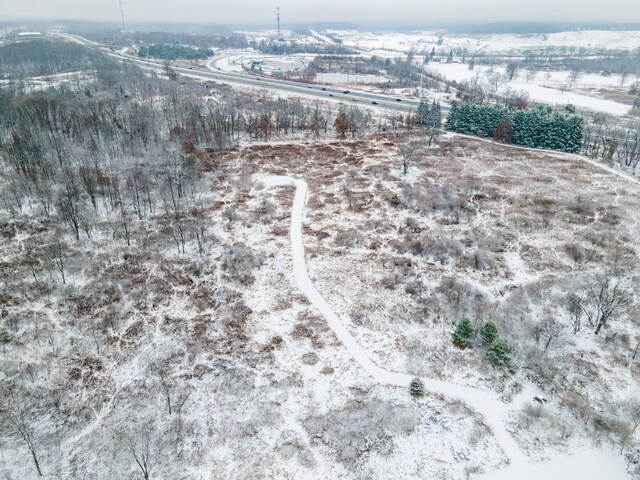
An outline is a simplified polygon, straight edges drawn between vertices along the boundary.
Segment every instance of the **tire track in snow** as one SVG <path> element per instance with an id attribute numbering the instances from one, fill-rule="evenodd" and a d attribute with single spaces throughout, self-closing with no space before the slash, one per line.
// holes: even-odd
<path id="1" fill-rule="evenodd" d="M 364 370 L 380 383 L 399 387 L 408 388 L 410 381 L 415 377 L 411 375 L 385 370 L 374 363 L 365 351 L 347 329 L 314 285 L 309 276 L 305 258 L 302 231 L 303 218 L 308 189 L 305 180 L 282 176 L 271 176 L 260 179 L 268 187 L 287 186 L 294 186 L 296 190 L 292 210 L 290 232 L 293 262 L 293 273 L 297 284 L 311 304 L 321 313 L 336 336 L 341 341 L 353 358 Z M 526 458 L 505 426 L 509 405 L 501 402 L 489 394 L 480 390 L 434 379 L 424 378 L 423 383 L 430 392 L 443 395 L 451 399 L 459 400 L 481 414 L 492 431 L 498 443 L 513 465 L 527 464 Z"/>

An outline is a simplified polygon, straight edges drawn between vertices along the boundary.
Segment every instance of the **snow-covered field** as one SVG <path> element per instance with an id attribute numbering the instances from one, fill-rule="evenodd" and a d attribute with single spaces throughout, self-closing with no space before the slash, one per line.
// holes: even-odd
<path id="1" fill-rule="evenodd" d="M 46 234 L 28 214 L 13 221 L 2 240 L 5 263 L 15 270 L 6 280 L 20 282 L 3 314 L 2 380 L 9 380 L 24 361 L 33 364 L 25 384 L 59 393 L 57 378 L 65 385 L 57 408 L 67 413 L 58 439 L 56 417 L 42 416 L 34 423 L 43 469 L 49 477 L 127 478 L 137 469 L 125 442 L 153 434 L 154 478 L 337 478 L 419 479 L 510 478 L 509 458 L 520 474 L 560 480 L 571 461 L 592 473 L 606 467 L 607 478 L 623 480 L 625 465 L 616 433 L 604 434 L 575 414 L 568 391 L 591 399 L 594 417 L 606 409 L 625 419 L 622 404 L 637 395 L 638 362 L 621 363 L 628 355 L 622 335 L 633 336 L 634 317 L 618 318 L 597 338 L 587 325 L 577 336 L 568 332 L 561 298 L 570 280 L 587 279 L 613 253 L 630 275 L 637 275 L 637 186 L 571 157 L 511 149 L 457 136 L 446 136 L 438 148 L 422 150 L 403 177 L 395 137 L 345 141 L 245 144 L 207 158 L 201 202 L 207 219 L 205 256 L 189 242 L 186 255 L 150 231 L 144 244 L 126 248 L 96 228 L 91 238 L 74 245 L 84 260 L 68 266 L 68 284 L 26 303 L 20 293 L 39 295 L 22 258 Z M 478 321 L 493 319 L 516 349 L 517 362 L 529 366 L 538 355 L 552 381 L 524 367 L 511 374 L 487 364 L 482 347 L 462 351 L 450 344 L 453 325 L 464 314 Z M 289 224 L 296 204 L 310 279 L 347 335 L 337 334 L 296 282 Z M 0 469 L 10 479 L 33 478 L 33 466 L 23 445 L 14 439 L 4 443 Z M 548 312 L 565 325 L 546 349 L 534 340 L 535 327 Z M 302 217 L 294 189 L 264 180 L 273 174 L 305 179 L 309 186 Z M 426 379 L 427 396 L 412 399 L 404 384 L 416 374 Z M 568 244 L 592 253 L 587 263 L 566 255 Z M 550 402 L 536 410 L 532 396 L 543 393 Z M 562 362 L 574 366 L 567 376 Z"/>
<path id="2" fill-rule="evenodd" d="M 620 49 L 633 50 L 640 46 L 640 31 L 630 31 L 587 30 L 563 32 L 548 34 L 515 35 L 509 34 L 476 35 L 472 36 L 451 34 L 431 31 L 404 33 L 394 32 L 365 32 L 332 30 L 332 32 L 340 36 L 346 46 L 363 48 L 373 53 L 419 51 L 426 49 L 430 51 L 432 47 L 440 48 L 437 44 L 439 38 L 442 34 L 442 47 L 449 49 L 466 48 L 470 51 L 501 52 L 539 48 L 550 46 L 598 49 Z"/>
<path id="3" fill-rule="evenodd" d="M 617 115 L 626 115 L 632 106 L 597 97 L 597 92 L 592 92 L 598 87 L 613 87 L 620 88 L 621 80 L 619 76 L 604 77 L 592 74 L 581 75 L 575 82 L 570 81 L 568 72 L 537 72 L 533 78 L 525 79 L 522 72 L 510 82 L 504 80 L 498 92 L 501 92 L 508 88 L 526 92 L 531 100 L 552 105 L 564 105 L 571 104 L 577 107 Z M 432 63 L 425 67 L 426 72 L 431 71 L 442 75 L 449 81 L 468 81 L 477 76 L 484 81 L 488 72 L 493 71 L 501 75 L 505 74 L 505 67 L 495 67 L 491 70 L 489 67 L 477 66 L 471 71 L 466 64 Z M 634 77 L 628 77 L 622 84 L 627 87 L 632 83 L 638 80 Z M 591 91 L 590 95 L 575 92 L 585 90 Z"/>
<path id="4" fill-rule="evenodd" d="M 368 54 L 389 58 L 402 57 L 411 51 L 415 54 L 427 53 L 434 49 L 439 52 L 465 48 L 468 52 L 501 53 L 508 52 L 522 54 L 529 50 L 549 47 L 568 48 L 585 48 L 588 52 L 603 49 L 634 50 L 640 48 L 640 31 L 606 31 L 594 30 L 590 31 L 573 31 L 542 35 L 479 35 L 471 36 L 448 34 L 444 32 L 414 32 L 410 33 L 378 32 L 332 31 L 341 38 L 346 46 L 360 49 Z M 500 92 L 508 88 L 525 91 L 533 101 L 554 105 L 572 104 L 577 107 L 617 115 L 628 114 L 633 98 L 626 104 L 607 98 L 602 89 L 625 92 L 631 83 L 639 81 L 635 74 L 622 79 L 617 74 L 607 77 L 591 74 L 580 75 L 575 81 L 570 81 L 570 72 L 534 72 L 527 79 L 522 71 L 520 76 L 502 86 Z M 442 74 L 450 81 L 468 80 L 478 74 L 483 75 L 489 68 L 478 66 L 470 72 L 465 64 L 442 64 L 434 62 L 426 68 Z M 495 68 L 496 72 L 503 73 L 505 68 Z"/>

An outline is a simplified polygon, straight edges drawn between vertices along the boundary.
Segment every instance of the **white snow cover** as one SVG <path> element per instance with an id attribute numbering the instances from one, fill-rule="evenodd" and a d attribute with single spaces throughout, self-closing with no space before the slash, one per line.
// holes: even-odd
<path id="1" fill-rule="evenodd" d="M 578 107 L 616 115 L 624 115 L 628 113 L 631 107 L 621 103 L 571 91 L 568 87 L 568 72 L 550 72 L 549 78 L 543 78 L 543 74 L 538 74 L 534 80 L 527 82 L 523 79 L 516 79 L 503 85 L 502 90 L 509 88 L 516 91 L 522 90 L 528 93 L 531 100 L 549 104 L 558 105 L 572 104 Z M 446 64 L 432 63 L 425 70 L 444 75 L 448 81 L 467 81 L 479 74 L 482 79 L 489 68 L 476 65 L 475 70 L 469 70 L 466 64 Z M 579 77 L 573 89 L 580 88 L 588 88 L 620 85 L 620 76 L 605 77 L 594 75 L 586 75 L 583 77 Z M 504 68 L 493 68 L 496 73 L 504 74 Z M 630 77 L 626 80 L 627 84 L 634 82 L 634 77 Z"/>
<path id="2" fill-rule="evenodd" d="M 501 52 L 553 46 L 616 49 L 632 50 L 640 46 L 640 31 L 583 30 L 543 34 L 522 35 L 512 34 L 468 35 L 442 34 L 442 48 L 466 48 L 472 51 L 482 51 Z M 407 52 L 412 49 L 418 50 L 422 47 L 438 47 L 437 42 L 440 32 L 430 31 L 422 31 L 405 33 L 395 32 L 365 32 L 332 30 L 340 36 L 346 46 L 355 46 L 371 50 Z"/>
<path id="3" fill-rule="evenodd" d="M 431 392 L 444 395 L 450 399 L 461 400 L 482 414 L 511 463 L 507 469 L 487 474 L 480 477 L 486 480 L 543 478 L 549 480 L 564 480 L 568 478 L 593 479 L 620 479 L 627 478 L 621 456 L 592 449 L 581 452 L 570 457 L 561 457 L 545 463 L 535 464 L 529 463 L 512 436 L 505 427 L 508 414 L 516 405 L 520 405 L 529 392 L 525 392 L 508 404 L 499 401 L 489 394 L 480 390 L 434 379 L 423 379 L 426 388 Z M 355 360 L 365 371 L 382 384 L 407 388 L 413 377 L 406 374 L 386 370 L 375 364 L 364 349 L 360 346 L 313 284 L 309 276 L 305 258 L 302 230 L 304 210 L 308 189 L 305 180 L 282 176 L 271 176 L 261 179 L 264 184 L 271 187 L 294 185 L 296 189 L 292 210 L 290 231 L 293 257 L 293 273 L 297 284 L 312 305 L 318 309 L 334 333 Z"/>

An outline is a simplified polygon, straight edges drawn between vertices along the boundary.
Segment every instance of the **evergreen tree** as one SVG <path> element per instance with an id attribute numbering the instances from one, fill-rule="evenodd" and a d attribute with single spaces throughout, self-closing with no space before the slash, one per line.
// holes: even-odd
<path id="1" fill-rule="evenodd" d="M 551 118 L 549 129 L 549 135 L 545 144 L 544 148 L 564 151 L 566 147 L 568 139 L 566 138 L 567 124 L 566 117 L 555 112 Z"/>
<path id="2" fill-rule="evenodd" d="M 574 153 L 579 152 L 582 146 L 584 133 L 583 129 L 584 121 L 581 116 L 564 112 L 554 111 L 549 107 L 540 106 L 524 110 L 508 111 L 499 106 L 489 105 L 477 105 L 464 102 L 460 103 L 454 101 L 451 108 L 445 124 L 446 129 L 454 132 L 475 135 L 485 137 L 493 136 L 496 140 L 508 143 L 510 137 L 512 144 L 532 148 L 538 148 L 551 149 Z"/>
<path id="3" fill-rule="evenodd" d="M 533 147 L 538 148 L 549 148 L 550 145 L 552 117 L 549 115 L 549 111 L 540 107 L 534 110 L 533 108 L 536 119 L 533 125 Z"/>
<path id="4" fill-rule="evenodd" d="M 425 388 L 424 387 L 424 383 L 419 378 L 416 378 L 412 379 L 409 385 L 409 390 L 410 394 L 414 397 L 418 397 L 424 395 Z"/>
<path id="5" fill-rule="evenodd" d="M 513 349 L 510 344 L 506 340 L 502 339 L 497 339 L 491 346 L 487 352 L 487 355 L 490 361 L 495 365 L 501 367 L 511 367 L 513 362 L 511 357 Z"/>
<path id="6" fill-rule="evenodd" d="M 492 322 L 488 322 L 483 324 L 479 331 L 483 344 L 488 346 L 494 343 L 497 338 L 498 334 L 498 330 L 496 325 Z"/>
<path id="7" fill-rule="evenodd" d="M 633 107 L 635 109 L 640 109 L 640 93 L 636 98 L 634 102 Z"/>
<path id="8" fill-rule="evenodd" d="M 446 62 L 447 63 L 453 63 L 453 59 L 454 59 L 452 50 L 450 50 L 447 57 Z"/>
<path id="9" fill-rule="evenodd" d="M 440 103 L 434 100 L 431 105 L 428 111 L 427 123 L 429 127 L 435 128 L 439 128 L 441 123 L 441 108 Z"/>
<path id="10" fill-rule="evenodd" d="M 584 119 L 578 115 L 568 115 L 565 134 L 567 139 L 564 151 L 572 153 L 578 153 L 582 147 L 584 136 Z"/>
<path id="11" fill-rule="evenodd" d="M 423 97 L 417 108 L 415 116 L 415 123 L 420 126 L 424 126 L 427 125 L 429 117 L 429 106 Z"/>
<path id="12" fill-rule="evenodd" d="M 463 349 L 467 348 L 471 346 L 475 331 L 472 323 L 468 318 L 463 318 L 458 324 L 453 334 L 453 343 L 458 347 Z"/>

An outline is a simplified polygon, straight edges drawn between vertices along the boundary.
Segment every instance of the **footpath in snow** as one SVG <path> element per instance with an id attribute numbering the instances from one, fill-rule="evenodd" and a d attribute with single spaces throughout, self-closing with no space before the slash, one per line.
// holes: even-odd
<path id="1" fill-rule="evenodd" d="M 578 462 L 585 475 L 580 479 L 605 478 L 600 476 L 589 476 L 605 469 L 607 473 L 606 478 L 613 480 L 626 478 L 623 463 L 620 456 L 606 455 L 594 449 L 586 449 L 573 457 L 564 457 L 540 464 L 530 464 L 506 427 L 507 414 L 515 405 L 503 403 L 486 392 L 473 388 L 433 379 L 422 379 L 427 390 L 463 402 L 483 416 L 498 442 L 510 461 L 510 465 L 507 469 L 481 476 L 484 480 L 508 478 L 544 478 L 548 480 L 564 480 L 568 478 L 566 469 Z M 350 333 L 315 287 L 309 276 L 305 258 L 302 231 L 304 209 L 309 188 L 304 180 L 281 176 L 271 176 L 260 179 L 268 187 L 287 186 L 294 186 L 296 190 L 292 209 L 290 231 L 293 261 L 293 273 L 297 284 L 311 304 L 318 309 L 336 336 L 343 344 L 356 362 L 377 381 L 383 384 L 407 388 L 414 377 L 406 374 L 385 370 L 374 363 Z M 541 473 L 543 477 L 535 477 Z M 605 456 L 607 461 L 603 462 Z"/>

